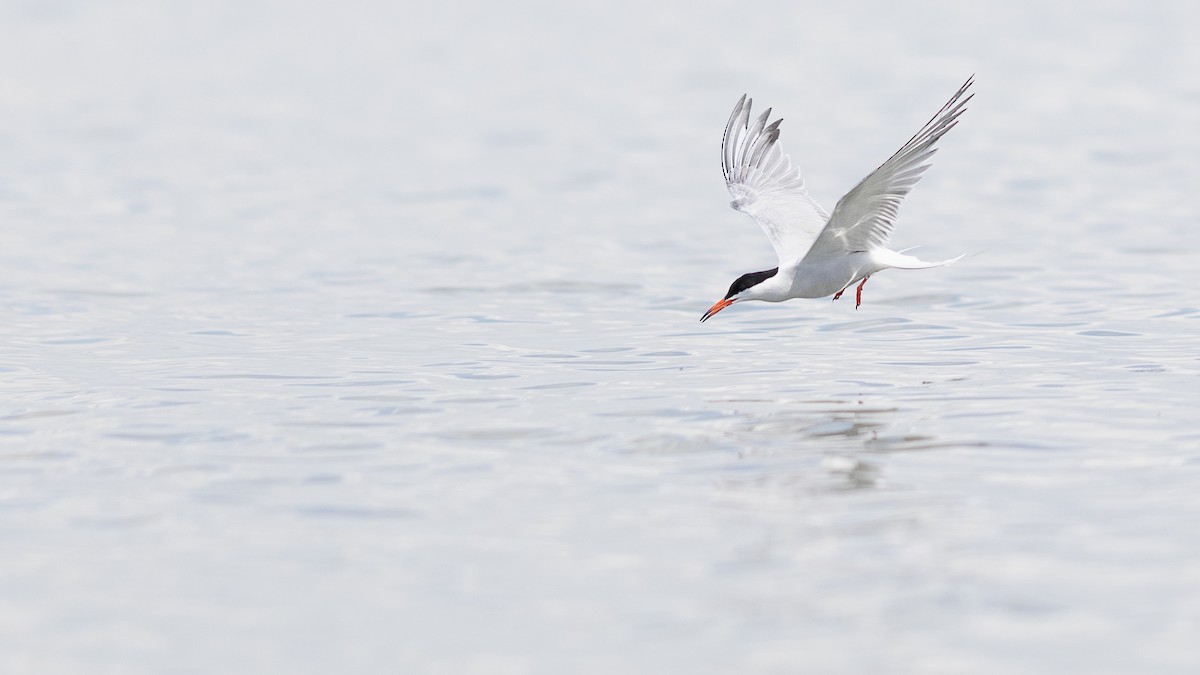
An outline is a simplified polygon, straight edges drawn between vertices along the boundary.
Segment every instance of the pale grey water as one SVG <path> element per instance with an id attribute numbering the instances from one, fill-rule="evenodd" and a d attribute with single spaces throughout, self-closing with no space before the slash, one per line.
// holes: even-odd
<path id="1" fill-rule="evenodd" d="M 77 2 L 0 4 L 0 538 L 0 671 L 7 673 L 527 673 L 1196 672 L 1200 667 L 1200 384 L 1197 179 L 1200 175 L 1200 51 L 1192 35 L 1198 12 L 1188 3 L 807 3 L 399 4 Z M 932 258 L 979 252 L 952 268 L 874 277 L 858 312 L 847 299 L 735 306 L 702 326 L 696 319 L 738 274 L 774 264 L 765 238 L 727 203 L 716 160 L 720 133 L 732 103 L 746 91 L 785 117 L 784 142 L 825 206 L 897 147 L 974 71 L 979 96 L 904 209 L 894 242 Z"/>

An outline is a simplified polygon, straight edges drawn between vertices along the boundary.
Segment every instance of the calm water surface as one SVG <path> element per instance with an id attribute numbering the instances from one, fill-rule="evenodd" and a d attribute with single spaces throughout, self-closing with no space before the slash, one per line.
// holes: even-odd
<path id="1" fill-rule="evenodd" d="M 1200 665 L 1200 467 L 1196 180 L 1200 173 L 1200 52 L 1189 28 L 1199 17 L 1187 3 L 916 3 L 663 5 L 455 4 L 438 9 L 381 3 L 300 9 L 286 3 L 68 3 L 8 3 L 0 12 L 0 439 L 0 670 L 7 673 L 529 673 L 1196 672 Z M 953 268 L 875 276 L 856 312 L 852 300 L 738 305 L 701 326 L 699 316 L 739 274 L 773 265 L 772 251 L 753 223 L 729 209 L 716 158 L 730 106 L 746 91 L 785 117 L 784 142 L 826 208 L 913 132 L 974 71 L 979 96 L 904 209 L 893 243 L 933 258 L 973 254 Z"/>

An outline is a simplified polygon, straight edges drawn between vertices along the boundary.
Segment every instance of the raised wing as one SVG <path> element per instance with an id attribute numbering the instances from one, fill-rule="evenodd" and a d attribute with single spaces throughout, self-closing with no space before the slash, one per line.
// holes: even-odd
<path id="1" fill-rule="evenodd" d="M 743 95 L 735 107 L 726 128 L 722 145 L 722 170 L 733 200 L 730 204 L 734 209 L 748 213 L 766 233 L 781 262 L 797 259 L 806 251 L 830 216 L 807 194 L 799 170 L 783 152 L 779 141 L 781 119 L 768 125 L 769 108 L 750 123 L 752 100 Z"/>
<path id="2" fill-rule="evenodd" d="M 900 204 L 930 165 L 929 159 L 938 151 L 934 146 L 941 137 L 955 126 L 967 103 L 974 95 L 964 96 L 973 83 L 973 75 L 940 110 L 896 153 L 839 200 L 828 223 L 816 239 L 803 260 L 812 262 L 857 251 L 865 251 L 884 245 L 892 232 Z"/>

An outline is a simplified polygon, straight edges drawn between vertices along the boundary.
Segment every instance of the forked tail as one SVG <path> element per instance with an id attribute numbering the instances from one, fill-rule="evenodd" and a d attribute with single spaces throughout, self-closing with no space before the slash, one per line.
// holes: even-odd
<path id="1" fill-rule="evenodd" d="M 954 258 L 935 262 L 927 262 L 913 256 L 887 249 L 878 249 L 872 253 L 877 261 L 891 268 L 904 269 L 923 269 L 937 267 L 952 264 L 962 259 L 965 255 L 961 255 Z"/>

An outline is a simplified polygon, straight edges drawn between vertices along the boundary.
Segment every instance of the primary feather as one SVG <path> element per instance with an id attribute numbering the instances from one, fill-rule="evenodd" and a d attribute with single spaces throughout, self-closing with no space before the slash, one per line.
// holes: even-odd
<path id="1" fill-rule="evenodd" d="M 957 124 L 957 120 L 973 96 L 963 97 L 973 82 L 973 77 L 968 79 L 949 101 L 898 151 L 839 200 L 830 219 L 805 256 L 805 260 L 812 261 L 856 251 L 867 251 L 885 246 L 894 227 L 901 203 L 931 164 L 930 160 L 937 150 L 934 146 L 941 137 Z"/>
<path id="2" fill-rule="evenodd" d="M 752 100 L 743 95 L 736 105 L 727 125 L 722 144 L 722 168 L 732 199 L 731 206 L 750 215 L 763 229 L 781 261 L 800 258 L 830 216 L 807 193 L 798 167 L 794 167 L 778 142 L 782 118 L 768 125 L 769 108 L 750 125 Z"/>

